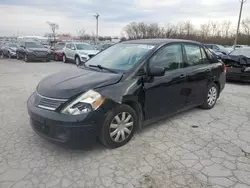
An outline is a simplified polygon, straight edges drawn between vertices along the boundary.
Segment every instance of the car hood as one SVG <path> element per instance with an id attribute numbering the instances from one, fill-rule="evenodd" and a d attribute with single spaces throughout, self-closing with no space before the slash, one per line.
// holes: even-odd
<path id="1" fill-rule="evenodd" d="M 79 50 L 78 49 L 79 53 L 83 53 L 81 52 L 88 54 L 94 55 L 98 53 L 100 51 L 98 50 Z"/>
<path id="2" fill-rule="evenodd" d="M 48 52 L 48 49 L 46 48 L 27 48 L 28 50 L 33 51 L 46 52 Z"/>
<path id="3" fill-rule="evenodd" d="M 104 72 L 100 72 L 78 68 L 74 68 L 73 70 L 61 72 L 58 73 L 47 77 L 40 82 L 37 87 L 37 92 L 41 95 L 52 98 L 65 99 L 67 99 L 84 92 L 90 89 L 93 89 L 110 85 L 114 84 L 118 82 L 119 82 L 122 77 L 122 74 L 116 74 Z"/>

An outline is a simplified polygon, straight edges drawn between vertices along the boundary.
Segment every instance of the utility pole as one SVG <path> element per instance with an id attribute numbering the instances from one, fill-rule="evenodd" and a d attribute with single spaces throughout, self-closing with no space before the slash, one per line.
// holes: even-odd
<path id="1" fill-rule="evenodd" d="M 243 6 L 243 4 L 248 0 L 240 0 L 241 6 L 240 7 L 240 11 L 239 15 L 237 28 L 235 40 L 234 45 L 234 50 L 235 50 L 237 43 L 239 32 L 240 25 L 242 12 Z"/>
<path id="2" fill-rule="evenodd" d="M 97 13 L 93 16 L 96 18 L 96 42 L 98 39 L 98 23 L 99 25 L 98 20 L 100 15 Z"/>

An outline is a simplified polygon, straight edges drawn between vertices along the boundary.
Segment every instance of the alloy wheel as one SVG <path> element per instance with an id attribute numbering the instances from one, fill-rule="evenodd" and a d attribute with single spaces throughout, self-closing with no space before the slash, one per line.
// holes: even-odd
<path id="1" fill-rule="evenodd" d="M 217 97 L 217 88 L 213 86 L 214 87 L 211 87 L 208 93 L 207 100 L 207 102 L 209 106 L 213 106 L 215 104 Z"/>
<path id="2" fill-rule="evenodd" d="M 133 130 L 134 126 L 134 122 L 133 118 L 131 114 L 127 112 L 123 112 L 116 115 L 111 122 L 109 130 L 110 134 L 110 138 L 115 142 L 122 142 L 129 137 Z"/>

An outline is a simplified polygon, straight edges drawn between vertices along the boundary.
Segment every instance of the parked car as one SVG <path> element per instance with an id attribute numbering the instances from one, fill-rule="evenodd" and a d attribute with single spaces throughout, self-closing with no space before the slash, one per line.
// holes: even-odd
<path id="1" fill-rule="evenodd" d="M 63 48 L 66 46 L 61 44 L 56 44 L 52 49 L 52 51 L 54 55 L 54 60 L 57 61 L 62 61 L 63 59 Z"/>
<path id="2" fill-rule="evenodd" d="M 0 43 L 0 56 L 3 57 L 2 49 L 5 44 L 4 40 L 3 42 L 2 40 Z"/>
<path id="3" fill-rule="evenodd" d="M 239 81 L 250 82 L 250 47 L 243 47 L 245 48 L 240 48 L 236 49 L 233 51 L 228 55 L 222 57 L 222 61 L 224 62 L 227 67 L 227 72 L 226 76 L 227 80 Z"/>
<path id="4" fill-rule="evenodd" d="M 67 43 L 63 50 L 63 62 L 65 63 L 68 61 L 72 61 L 76 63 L 76 65 L 81 65 L 79 64 L 84 63 L 94 56 L 98 53 L 99 53 L 99 50 L 96 50 L 96 48 L 94 46 L 87 43 L 81 43 L 75 42 L 77 43 L 72 42 L 71 43 Z"/>
<path id="5" fill-rule="evenodd" d="M 21 41 L 19 46 L 16 51 L 17 57 L 17 59 L 24 59 L 25 62 L 28 62 L 34 60 L 46 61 L 50 61 L 52 58 L 52 54 L 51 50 L 46 48 L 41 44 L 37 42 L 33 41 Z"/>
<path id="6" fill-rule="evenodd" d="M 209 49 L 214 56 L 219 59 L 220 59 L 225 55 L 221 52 L 212 50 L 213 49 Z"/>
<path id="7" fill-rule="evenodd" d="M 209 50 L 199 43 L 192 41 L 172 39 L 147 39 L 143 40 L 136 40 L 123 42 L 115 45 L 98 54 L 81 66 L 76 68 L 47 77 L 39 83 L 35 91 L 28 100 L 28 111 L 31 118 L 31 124 L 33 129 L 40 135 L 45 138 L 55 142 L 71 146 L 86 146 L 93 142 L 98 138 L 105 146 L 112 148 L 123 146 L 131 139 L 136 130 L 149 123 L 177 113 L 184 110 L 198 106 L 208 109 L 213 108 L 225 85 L 225 74 L 226 68 L 223 62 L 213 57 Z"/>
<path id="8" fill-rule="evenodd" d="M 204 44 L 204 46 L 205 46 L 210 49 L 211 49 L 215 52 L 220 52 L 224 54 L 225 55 L 227 55 L 229 53 L 228 49 L 221 45 L 215 44 Z"/>
<path id="9" fill-rule="evenodd" d="M 3 45 L 1 49 L 2 53 L 2 56 L 12 58 L 12 57 L 16 57 L 16 50 L 18 46 L 16 43 L 5 43 L 5 45 Z"/>

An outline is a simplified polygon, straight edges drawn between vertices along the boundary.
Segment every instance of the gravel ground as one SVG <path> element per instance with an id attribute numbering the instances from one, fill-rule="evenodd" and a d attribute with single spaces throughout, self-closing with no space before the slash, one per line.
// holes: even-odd
<path id="1" fill-rule="evenodd" d="M 43 77 L 61 70 L 70 69 L 76 66 L 69 64 L 64 64 L 60 62 L 40 63 L 24 63 L 23 61 L 2 59 L 0 65 L 0 188 L 57 188 L 61 187 L 78 188 L 106 188 L 110 187 L 123 188 L 178 188 L 182 187 L 199 188 L 243 188 L 250 187 L 250 84 L 228 83 L 214 109 L 208 111 L 197 108 L 188 111 L 147 127 L 135 135 L 133 139 L 124 147 L 111 150 L 105 148 L 98 144 L 88 151 L 66 149 L 48 142 L 34 133 L 29 124 L 29 118 L 26 108 L 26 102 L 30 94 L 34 91 L 37 84 Z"/>

